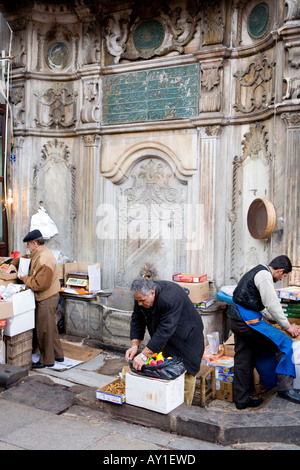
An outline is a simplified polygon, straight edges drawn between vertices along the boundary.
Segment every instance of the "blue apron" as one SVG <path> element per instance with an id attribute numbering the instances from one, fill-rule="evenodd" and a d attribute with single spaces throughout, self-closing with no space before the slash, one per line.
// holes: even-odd
<path id="1" fill-rule="evenodd" d="M 283 355 L 278 365 L 274 354 L 264 354 L 259 358 L 257 358 L 256 365 L 258 372 L 261 377 L 264 384 L 267 388 L 274 386 L 276 386 L 276 374 L 290 375 L 291 376 L 296 377 L 295 366 L 292 355 L 293 355 L 293 342 L 291 338 L 275 327 L 271 325 L 262 319 L 262 313 L 246 309 L 236 304 L 237 307 L 241 316 L 247 325 L 272 340 L 283 354 Z"/>

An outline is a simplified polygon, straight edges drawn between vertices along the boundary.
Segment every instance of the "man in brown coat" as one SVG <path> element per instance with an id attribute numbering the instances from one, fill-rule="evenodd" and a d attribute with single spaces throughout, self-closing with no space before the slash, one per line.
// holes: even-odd
<path id="1" fill-rule="evenodd" d="M 31 259 L 28 275 L 18 276 L 25 285 L 34 292 L 36 304 L 35 317 L 36 339 L 40 354 L 40 360 L 32 364 L 32 368 L 41 368 L 53 366 L 55 361 L 63 362 L 64 355 L 59 336 L 55 318 L 56 311 L 59 299 L 59 292 L 60 286 L 56 259 L 50 250 L 44 246 L 44 240 L 42 234 L 39 230 L 33 230 L 26 235 L 22 242 L 27 242 L 27 247 L 30 251 L 30 255 L 25 255 Z M 9 270 L 11 272 L 16 271 L 19 264 L 19 258 L 13 260 Z"/>

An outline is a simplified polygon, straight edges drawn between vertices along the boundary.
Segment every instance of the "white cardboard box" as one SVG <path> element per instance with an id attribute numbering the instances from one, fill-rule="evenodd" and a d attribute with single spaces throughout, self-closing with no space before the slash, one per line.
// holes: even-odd
<path id="1" fill-rule="evenodd" d="M 185 374 L 182 374 L 174 380 L 168 380 L 154 379 L 138 375 L 131 372 L 126 373 L 125 380 L 126 385 L 125 388 L 126 403 L 154 411 L 164 414 L 167 414 L 179 406 L 184 402 L 184 378 Z"/>
<path id="2" fill-rule="evenodd" d="M 12 310 L 13 316 L 7 319 L 7 325 L 4 329 L 4 335 L 9 336 L 14 336 L 23 332 L 34 328 L 35 324 L 35 299 L 33 291 L 28 289 L 20 292 L 11 296 L 11 300 L 7 301 L 0 301 L 0 314 L 2 310 L 11 313 Z"/>

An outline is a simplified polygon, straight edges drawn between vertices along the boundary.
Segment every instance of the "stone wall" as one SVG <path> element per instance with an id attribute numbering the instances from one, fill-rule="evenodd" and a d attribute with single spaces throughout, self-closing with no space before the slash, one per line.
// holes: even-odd
<path id="1" fill-rule="evenodd" d="M 19 9 L 1 1 L 0 7 L 13 30 L 12 108 L 14 135 L 9 177 L 15 200 L 13 208 L 13 249 L 24 250 L 22 239 L 29 228 L 31 217 L 42 203 L 60 232 L 47 243 L 50 248 L 61 250 L 70 260 L 101 262 L 103 287 L 113 289 L 118 308 L 129 309 L 128 287 L 145 262 L 152 261 L 161 278 L 170 279 L 174 272 L 204 272 L 208 274 L 212 296 L 222 284 L 235 283 L 243 272 L 257 262 L 268 262 L 272 256 L 285 252 L 291 257 L 293 265 L 300 265 L 298 236 L 299 178 L 299 64 L 300 0 L 256 1 L 235 0 L 151 2 L 127 1 L 101 2 L 86 0 L 71 2 L 21 2 Z M 275 205 L 277 226 L 267 239 L 252 239 L 247 227 L 248 207 L 255 198 L 267 198 Z"/>

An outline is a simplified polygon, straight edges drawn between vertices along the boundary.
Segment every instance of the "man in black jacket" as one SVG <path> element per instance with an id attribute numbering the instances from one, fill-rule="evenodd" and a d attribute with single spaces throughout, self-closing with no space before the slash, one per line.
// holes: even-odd
<path id="1" fill-rule="evenodd" d="M 169 356 L 181 357 L 187 371 L 185 378 L 185 401 L 191 405 L 195 387 L 195 377 L 199 370 L 204 350 L 203 323 L 200 315 L 183 289 L 178 285 L 170 281 L 154 281 L 144 278 L 133 281 L 131 291 L 135 299 L 133 312 L 131 321 L 130 334 L 132 345 L 126 352 L 126 360 L 133 359 L 133 367 L 140 370 L 147 360 L 154 353 L 164 352 Z M 151 338 L 141 353 L 137 354 L 138 348 L 144 336 L 147 327 Z"/>

